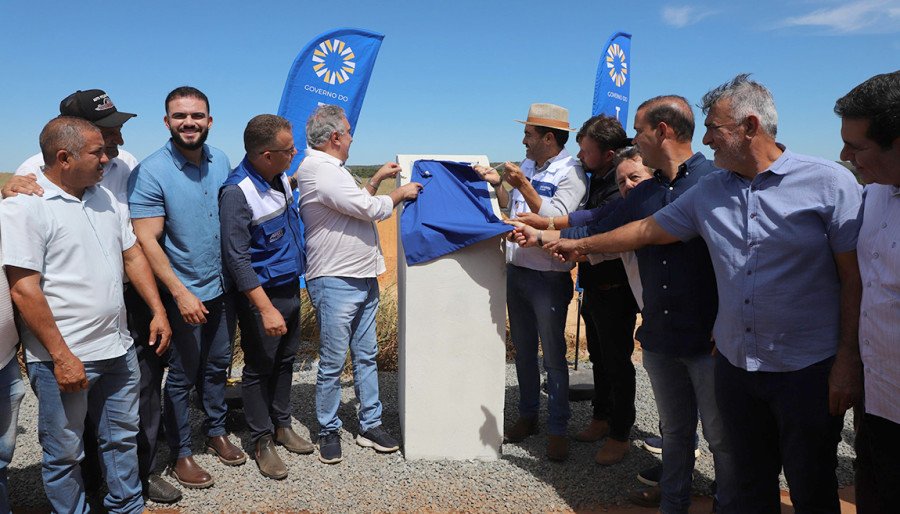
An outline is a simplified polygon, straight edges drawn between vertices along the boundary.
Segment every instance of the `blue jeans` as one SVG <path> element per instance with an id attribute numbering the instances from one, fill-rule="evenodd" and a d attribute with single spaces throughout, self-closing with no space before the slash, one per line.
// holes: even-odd
<path id="1" fill-rule="evenodd" d="M 43 450 L 42 471 L 45 490 L 54 512 L 86 512 L 85 494 L 79 463 L 84 457 L 83 436 L 85 417 L 88 412 L 95 428 L 102 465 L 109 491 L 104 499 L 104 505 L 110 512 L 139 513 L 144 508 L 138 471 L 137 445 L 136 440 L 139 422 L 138 403 L 140 375 L 135 351 L 132 347 L 121 357 L 83 363 L 89 384 L 88 389 L 72 393 L 61 393 L 54 374 L 53 362 L 31 362 L 27 366 L 32 388 L 38 398 L 38 437 Z"/>
<path id="2" fill-rule="evenodd" d="M 164 406 L 165 410 L 164 420 L 166 435 L 173 459 L 191 456 L 190 391 L 195 387 L 206 417 L 204 424 L 207 437 L 226 435 L 225 423 L 227 412 L 225 393 L 228 366 L 231 362 L 231 344 L 235 332 L 236 318 L 232 294 L 226 293 L 216 298 L 203 303 L 208 311 L 206 324 L 192 325 L 184 321 L 174 300 L 168 295 L 164 295 L 165 306 L 173 333 L 169 353 L 169 371 L 165 386 Z"/>
<path id="3" fill-rule="evenodd" d="M 352 361 L 355 392 L 360 404 L 358 413 L 360 433 L 381 425 L 382 404 L 379 399 L 379 390 L 376 359 L 377 351 L 376 325 L 375 320 L 379 302 L 379 287 L 376 278 L 355 278 L 326 276 L 308 280 L 307 287 L 313 304 L 316 309 L 320 334 L 319 365 L 316 389 L 316 414 L 320 427 L 319 436 L 336 431 L 343 425 L 337 414 L 341 398 L 340 377 L 349 347 Z"/>
<path id="4" fill-rule="evenodd" d="M 565 326 L 568 306 L 574 292 L 571 276 L 568 272 L 542 272 L 507 264 L 507 304 L 511 338 L 516 350 L 515 362 L 520 393 L 519 408 L 519 417 L 536 419 L 538 415 L 540 402 L 540 375 L 537 357 L 539 338 L 543 354 L 543 364 L 548 376 L 548 432 L 553 435 L 565 436 L 570 415 L 568 400 L 569 377 L 566 357 Z"/>
<path id="5" fill-rule="evenodd" d="M 24 395 L 25 386 L 20 373 L 17 360 L 14 356 L 0 371 L 0 391 L 4 392 L 0 397 L 0 514 L 5 514 L 11 511 L 8 496 L 8 466 L 11 461 L 16 443 L 18 412 L 21 401 Z"/>
<path id="6" fill-rule="evenodd" d="M 659 510 L 664 513 L 686 513 L 690 504 L 690 492 L 695 459 L 694 452 L 699 410 L 704 436 L 713 454 L 717 486 L 716 495 L 719 506 L 718 512 L 727 513 L 736 508 L 734 501 L 734 476 L 737 471 L 732 451 L 726 443 L 726 433 L 717 403 L 715 384 L 715 356 L 704 354 L 688 357 L 675 357 L 644 350 L 643 363 L 649 377 L 658 409 L 663 440 L 663 469 L 660 484 L 662 496 Z"/>
<path id="7" fill-rule="evenodd" d="M 791 500 L 797 513 L 840 513 L 840 506 L 837 491 L 837 446 L 841 438 L 843 416 L 830 416 L 828 401 L 828 378 L 834 358 L 829 358 L 796 371 L 784 372 L 750 372 L 733 365 L 721 354 L 716 359 L 716 387 L 718 399 L 729 441 L 733 445 L 736 464 L 740 470 L 736 501 L 744 512 L 778 512 L 780 505 L 779 471 L 783 470 L 789 486 Z"/>

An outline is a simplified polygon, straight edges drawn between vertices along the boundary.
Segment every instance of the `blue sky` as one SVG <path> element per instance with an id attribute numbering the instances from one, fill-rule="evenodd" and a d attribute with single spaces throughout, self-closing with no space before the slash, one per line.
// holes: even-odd
<path id="1" fill-rule="evenodd" d="M 602 44 L 614 30 L 632 32 L 631 91 L 632 113 L 638 102 L 659 94 L 682 94 L 695 104 L 704 92 L 741 72 L 750 72 L 773 91 L 779 113 L 779 140 L 795 151 L 836 159 L 840 150 L 839 121 L 832 113 L 834 100 L 873 74 L 900 69 L 900 0 L 761 0 L 750 2 L 475 1 L 457 0 L 307 2 L 226 1 L 74 2 L 5 0 L 0 5 L 0 170 L 10 171 L 38 149 L 37 138 L 43 124 L 58 113 L 59 100 L 77 89 L 104 88 L 120 109 L 140 114 L 124 126 L 125 148 L 142 159 L 161 146 L 169 136 L 162 122 L 164 96 L 174 87 L 190 83 L 209 95 L 214 123 L 208 143 L 223 149 L 235 164 L 242 156 L 242 131 L 251 116 L 277 110 L 286 75 L 295 56 L 309 39 L 330 28 L 349 26 L 379 31 L 386 34 L 355 134 L 349 164 L 371 164 L 392 160 L 397 153 L 487 154 L 492 161 L 522 159 L 521 120 L 532 102 L 551 102 L 567 107 L 576 127 L 590 115 L 595 74 Z M 694 149 L 703 148 L 697 130 Z"/>

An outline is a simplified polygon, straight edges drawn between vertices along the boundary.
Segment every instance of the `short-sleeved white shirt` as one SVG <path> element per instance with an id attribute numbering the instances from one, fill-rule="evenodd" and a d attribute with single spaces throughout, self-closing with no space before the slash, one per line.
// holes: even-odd
<path id="1" fill-rule="evenodd" d="M 121 205 L 128 211 L 128 199 L 127 184 L 131 171 L 139 164 L 134 156 L 123 149 L 119 149 L 119 155 L 109 160 L 104 167 L 104 174 L 100 184 L 110 190 Z M 43 177 L 42 169 L 45 163 L 42 154 L 38 153 L 29 158 L 20 165 L 15 172 L 16 175 L 25 175 L 31 173 L 38 177 Z"/>
<path id="2" fill-rule="evenodd" d="M 123 252 L 135 245 L 136 239 L 129 225 L 129 217 L 109 190 L 101 186 L 88 187 L 80 200 L 63 191 L 42 175 L 38 181 L 45 191 L 43 197 L 20 195 L 6 199 L 0 205 L 0 226 L 2 230 L 2 261 L 5 266 L 13 266 L 36 271 L 41 274 L 41 287 L 60 332 L 74 355 L 85 362 L 109 359 L 123 355 L 133 343 L 127 328 L 122 282 L 124 273 Z M 51 361 L 49 354 L 33 333 L 25 327 L 21 335 L 28 362 Z"/>

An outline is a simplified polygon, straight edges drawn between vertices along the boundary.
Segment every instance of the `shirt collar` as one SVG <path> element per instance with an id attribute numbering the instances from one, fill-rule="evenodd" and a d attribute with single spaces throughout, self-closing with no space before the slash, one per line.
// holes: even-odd
<path id="1" fill-rule="evenodd" d="M 194 164 L 189 162 L 175 145 L 171 137 L 166 144 L 167 148 L 177 167 L 182 171 L 187 164 Z M 201 160 L 211 161 L 211 156 L 206 144 L 204 144 L 202 148 Z"/>
<path id="2" fill-rule="evenodd" d="M 240 165 L 247 171 L 247 175 L 251 180 L 258 191 L 262 193 L 267 191 L 272 188 L 271 184 L 266 181 L 259 172 L 255 169 L 246 156 L 245 156 Z M 280 180 L 281 173 L 275 176 L 275 179 Z"/>
<path id="3" fill-rule="evenodd" d="M 324 152 L 310 148 L 306 148 L 306 156 L 314 156 L 322 159 L 326 161 L 334 164 L 340 167 L 344 167 L 344 163 L 337 158 L 325 152 Z"/>
<path id="4" fill-rule="evenodd" d="M 786 149 L 785 145 L 776 142 L 777 147 L 782 150 L 782 154 L 772 163 L 766 171 L 769 171 L 777 175 L 784 175 L 793 170 L 789 162 L 792 158 L 792 152 Z"/>
<path id="5" fill-rule="evenodd" d="M 564 147 L 557 155 L 547 160 L 543 166 L 539 168 L 536 168 L 535 172 L 541 172 L 547 170 L 551 164 L 557 161 L 570 157 L 570 155 Z"/>
<path id="6" fill-rule="evenodd" d="M 43 174 L 38 177 L 37 182 L 44 190 L 43 198 L 48 200 L 57 197 L 67 200 L 81 202 L 86 202 L 90 197 L 94 195 L 98 187 L 97 185 L 86 188 L 81 199 L 77 198 L 61 189 L 60 187 L 51 181 Z"/>
<path id="7" fill-rule="evenodd" d="M 676 173 L 675 180 L 690 174 L 690 170 L 696 166 L 706 161 L 705 157 L 701 152 L 696 152 L 688 159 L 679 165 Z M 665 177 L 660 169 L 656 169 L 653 173 L 654 177 L 659 181 L 666 183 L 669 183 L 667 177 Z"/>

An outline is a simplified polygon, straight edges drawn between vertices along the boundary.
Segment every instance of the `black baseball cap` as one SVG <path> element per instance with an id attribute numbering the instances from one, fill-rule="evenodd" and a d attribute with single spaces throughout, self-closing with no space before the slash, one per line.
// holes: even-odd
<path id="1" fill-rule="evenodd" d="M 122 125 L 131 118 L 137 115 L 118 111 L 112 101 L 104 91 L 99 89 L 79 90 L 63 99 L 60 104 L 60 115 L 65 116 L 71 116 L 81 118 L 101 127 L 116 127 Z"/>

